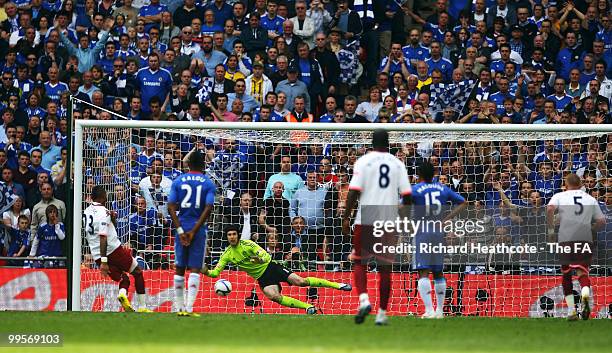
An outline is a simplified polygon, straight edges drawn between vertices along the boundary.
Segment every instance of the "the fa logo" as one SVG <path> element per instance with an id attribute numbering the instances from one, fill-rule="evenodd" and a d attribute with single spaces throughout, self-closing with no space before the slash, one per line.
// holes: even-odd
<path id="1" fill-rule="evenodd" d="M 592 253 L 589 243 L 574 243 L 574 253 L 585 253 L 589 254 Z"/>

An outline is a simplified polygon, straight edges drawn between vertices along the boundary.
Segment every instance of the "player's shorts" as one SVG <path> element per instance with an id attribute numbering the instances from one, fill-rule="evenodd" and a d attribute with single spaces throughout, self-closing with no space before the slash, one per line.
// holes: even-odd
<path id="1" fill-rule="evenodd" d="M 109 270 L 109 277 L 118 283 L 121 279 L 123 272 L 131 273 L 137 266 L 137 262 L 132 256 L 130 251 L 122 246 L 120 246 L 111 253 L 107 255 L 108 264 Z M 95 262 L 99 265 L 101 264 L 101 260 L 97 259 Z"/>
<path id="2" fill-rule="evenodd" d="M 355 261 L 367 262 L 371 259 L 375 259 L 379 265 L 390 265 L 394 262 L 396 255 L 388 252 L 378 253 L 374 250 L 378 249 L 376 244 L 392 246 L 397 245 L 398 235 L 393 233 L 385 233 L 380 237 L 376 237 L 372 234 L 374 229 L 372 225 L 358 224 L 354 226 L 353 237 L 353 244 L 354 252 L 353 257 Z"/>
<path id="3" fill-rule="evenodd" d="M 280 285 L 281 282 L 288 282 L 288 277 L 294 272 L 273 261 L 271 261 L 266 269 L 262 275 L 257 280 L 259 284 L 262 289 L 268 286 L 273 285 Z"/>
<path id="4" fill-rule="evenodd" d="M 203 226 L 196 235 L 195 234 L 189 246 L 183 246 L 180 241 L 178 234 L 175 235 L 175 266 L 183 268 L 194 268 L 198 269 L 202 268 L 204 260 L 206 247 L 206 241 L 207 229 Z"/>
<path id="5" fill-rule="evenodd" d="M 444 245 L 444 234 L 437 233 L 431 233 L 425 234 L 421 233 L 417 233 L 414 238 L 415 251 L 413 255 L 413 268 L 416 270 L 422 270 L 429 269 L 430 271 L 438 273 L 443 271 L 444 263 L 444 253 L 439 251 L 437 252 L 434 251 L 436 246 Z M 421 246 L 425 246 L 428 248 L 423 250 Z"/>
<path id="6" fill-rule="evenodd" d="M 561 269 L 564 274 L 574 269 L 580 269 L 588 273 L 591 264 L 594 246 L 592 242 L 580 241 L 570 241 L 568 242 L 560 242 L 559 245 L 564 246 L 568 246 L 572 249 L 570 253 L 560 253 L 559 257 L 561 264 Z"/>

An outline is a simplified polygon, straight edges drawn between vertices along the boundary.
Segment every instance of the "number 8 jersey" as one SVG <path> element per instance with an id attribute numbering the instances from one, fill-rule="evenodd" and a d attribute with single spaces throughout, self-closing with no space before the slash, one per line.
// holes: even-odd
<path id="1" fill-rule="evenodd" d="M 111 220 L 110 214 L 104 205 L 94 202 L 84 211 L 84 220 L 83 225 L 85 229 L 86 237 L 94 261 L 100 258 L 100 236 L 107 236 L 107 255 L 111 253 L 122 245 L 117 235 L 116 229 Z"/>
<path id="2" fill-rule="evenodd" d="M 360 208 L 367 205 L 399 205 L 400 201 L 400 196 L 411 195 L 411 188 L 406 168 L 404 164 L 397 158 L 388 152 L 370 151 L 355 162 L 352 179 L 349 186 L 349 190 L 355 190 L 360 192 L 359 205 L 355 224 L 361 224 L 361 215 Z"/>

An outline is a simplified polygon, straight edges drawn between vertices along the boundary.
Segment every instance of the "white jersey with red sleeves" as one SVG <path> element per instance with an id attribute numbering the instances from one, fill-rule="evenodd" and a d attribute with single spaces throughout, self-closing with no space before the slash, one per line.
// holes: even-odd
<path id="1" fill-rule="evenodd" d="M 399 205 L 400 201 L 400 196 L 411 195 L 411 188 L 406 167 L 398 158 L 387 152 L 371 151 L 358 159 L 354 166 L 353 175 L 349 187 L 350 190 L 355 190 L 360 191 L 359 208 L 368 205 Z M 361 224 L 361 215 L 358 208 L 355 224 Z"/>
<path id="2" fill-rule="evenodd" d="M 100 236 L 106 236 L 107 240 L 107 255 L 111 253 L 122 245 L 118 238 L 115 226 L 111 221 L 110 212 L 101 204 L 94 202 L 84 211 L 84 225 L 86 238 L 90 248 L 91 254 L 94 260 L 100 259 Z"/>
<path id="3" fill-rule="evenodd" d="M 583 190 L 570 190 L 554 194 L 548 204 L 557 207 L 560 222 L 558 236 L 558 242 L 581 241 L 593 241 L 592 230 L 592 223 L 597 219 L 605 218 L 596 199 L 591 196 Z"/>

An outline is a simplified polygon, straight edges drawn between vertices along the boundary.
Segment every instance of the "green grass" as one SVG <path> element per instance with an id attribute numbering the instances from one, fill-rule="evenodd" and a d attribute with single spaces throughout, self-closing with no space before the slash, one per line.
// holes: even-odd
<path id="1" fill-rule="evenodd" d="M 412 317 L 392 317 L 388 327 L 373 326 L 373 317 L 369 317 L 365 324 L 358 326 L 353 323 L 352 317 L 344 316 L 223 315 L 203 315 L 199 318 L 180 318 L 172 314 L 160 314 L 25 312 L 0 312 L 0 332 L 61 332 L 64 336 L 64 346 L 60 348 L 0 348 L 0 352 L 77 352 L 81 353 L 140 352 L 153 353 L 172 352 L 291 353 L 314 352 L 499 352 L 612 352 L 612 328 L 610 320 L 596 320 L 569 322 L 562 319 L 513 319 L 468 317 L 439 320 L 423 320 Z"/>

